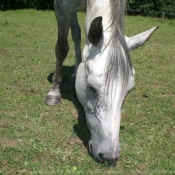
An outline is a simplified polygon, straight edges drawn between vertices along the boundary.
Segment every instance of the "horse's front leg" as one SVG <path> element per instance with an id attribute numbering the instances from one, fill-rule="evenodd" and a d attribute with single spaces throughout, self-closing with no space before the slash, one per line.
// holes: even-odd
<path id="1" fill-rule="evenodd" d="M 75 83 L 75 79 L 77 70 L 79 65 L 81 62 L 81 29 L 78 23 L 77 15 L 76 13 L 72 15 L 70 25 L 72 38 L 74 42 L 75 50 L 76 61 L 75 64 L 75 70 L 71 77 L 71 83 Z"/>
<path id="2" fill-rule="evenodd" d="M 55 48 L 56 60 L 56 66 L 53 78 L 52 79 L 52 87 L 47 96 L 45 100 L 45 104 L 50 105 L 58 105 L 61 101 L 61 96 L 59 87 L 61 83 L 62 75 L 62 66 L 63 62 L 67 55 L 69 50 L 69 47 L 67 39 L 69 30 L 70 22 L 70 17 L 67 15 L 60 15 L 59 12 L 56 11 L 56 15 L 58 26 L 58 38 L 57 43 Z"/>

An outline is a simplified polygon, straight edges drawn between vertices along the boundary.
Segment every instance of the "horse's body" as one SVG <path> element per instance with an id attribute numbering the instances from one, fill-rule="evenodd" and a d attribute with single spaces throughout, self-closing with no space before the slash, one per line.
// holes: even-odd
<path id="1" fill-rule="evenodd" d="M 124 36 L 124 16 L 125 0 L 56 0 L 54 2 L 55 12 L 58 24 L 58 39 L 56 47 L 56 54 L 57 60 L 55 72 L 53 79 L 53 86 L 48 95 L 45 102 L 49 105 L 55 105 L 60 103 L 61 97 L 59 86 L 61 82 L 61 70 L 62 64 L 67 55 L 69 48 L 67 40 L 69 27 L 71 28 L 72 36 L 75 46 L 76 60 L 75 71 L 72 77 L 76 77 L 76 92 L 79 100 L 84 108 L 87 124 L 91 134 L 91 139 L 89 143 L 89 148 L 91 153 L 95 159 L 101 162 L 107 161 L 109 163 L 115 164 L 118 157 L 120 148 L 119 143 L 119 134 L 121 113 L 121 109 L 124 99 L 127 94 L 134 86 L 134 70 L 131 63 L 129 51 L 141 45 L 151 34 L 157 27 L 154 27 L 147 31 L 130 38 Z M 78 24 L 76 12 L 79 11 L 86 11 L 86 20 L 85 27 L 86 41 L 82 57 L 81 59 L 80 41 L 81 43 L 80 28 Z"/>

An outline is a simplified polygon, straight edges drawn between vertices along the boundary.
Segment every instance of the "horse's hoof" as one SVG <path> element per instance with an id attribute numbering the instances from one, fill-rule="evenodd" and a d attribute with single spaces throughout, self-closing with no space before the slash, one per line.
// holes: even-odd
<path id="1" fill-rule="evenodd" d="M 55 96 L 47 95 L 46 99 L 45 100 L 45 104 L 48 105 L 52 106 L 59 105 L 61 102 L 61 96 Z"/>

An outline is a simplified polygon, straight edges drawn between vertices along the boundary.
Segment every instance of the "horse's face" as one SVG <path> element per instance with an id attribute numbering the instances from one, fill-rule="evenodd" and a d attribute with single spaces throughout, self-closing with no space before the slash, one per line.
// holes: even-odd
<path id="1" fill-rule="evenodd" d="M 120 127 L 121 109 L 124 99 L 126 95 L 133 86 L 134 84 L 134 79 L 133 74 L 127 78 L 128 82 L 124 84 L 129 86 L 127 87 L 122 87 L 120 76 L 118 79 L 108 80 L 109 82 L 106 81 L 108 73 L 105 68 L 106 62 L 107 57 L 108 59 L 108 49 L 105 50 L 99 57 L 95 54 L 97 57 L 89 59 L 86 63 L 86 90 L 85 88 L 86 96 L 86 102 L 84 106 L 87 124 L 91 134 L 91 139 L 89 143 L 89 148 L 91 153 L 95 159 L 102 162 L 107 161 L 112 164 L 116 162 L 116 161 L 119 156 L 120 145 L 119 144 L 119 133 Z M 125 88 L 124 92 L 121 91 Z M 99 50 L 96 48 L 97 52 Z M 91 53 L 89 56 L 91 57 Z"/>
<path id="2" fill-rule="evenodd" d="M 86 103 L 84 107 L 86 117 L 86 121 L 91 134 L 91 139 L 89 143 L 89 148 L 90 152 L 96 160 L 102 162 L 107 161 L 112 164 L 115 163 L 119 155 L 120 146 L 119 143 L 119 131 L 120 125 L 121 105 L 114 99 L 118 99 L 116 90 L 117 91 L 116 87 L 113 87 L 113 92 L 106 91 L 106 85 L 105 81 L 106 77 L 105 71 L 104 73 L 97 73 L 96 69 L 98 69 L 100 65 L 94 59 L 94 64 L 95 64 L 93 68 L 87 64 L 87 75 L 86 98 Z M 122 104 L 124 97 L 120 103 Z"/>
<path id="3" fill-rule="evenodd" d="M 91 139 L 89 143 L 89 148 L 90 152 L 96 160 L 102 162 L 106 161 L 111 164 L 115 164 L 117 159 L 118 159 L 120 147 L 119 142 L 120 118 L 121 118 L 121 108 L 125 97 L 129 90 L 133 87 L 134 83 L 132 68 L 127 61 L 126 57 L 127 55 L 124 50 L 122 44 L 120 44 L 118 39 L 113 41 L 113 40 L 108 44 L 105 43 L 104 35 L 102 29 L 101 18 L 98 18 L 93 21 L 89 30 L 89 34 L 88 38 L 90 42 L 85 48 L 84 53 L 87 57 L 85 63 L 81 63 L 77 74 L 76 87 L 78 97 L 81 103 L 83 104 L 86 117 L 86 121 L 91 134 Z M 117 47 L 114 47 L 114 42 L 116 42 Z M 93 35 L 96 29 L 97 34 Z M 92 29 L 93 25 L 95 26 L 95 29 Z M 116 52 L 117 48 L 118 49 L 120 50 Z M 91 34 L 91 30 L 93 33 Z M 122 61 L 120 60 L 125 59 Z"/>

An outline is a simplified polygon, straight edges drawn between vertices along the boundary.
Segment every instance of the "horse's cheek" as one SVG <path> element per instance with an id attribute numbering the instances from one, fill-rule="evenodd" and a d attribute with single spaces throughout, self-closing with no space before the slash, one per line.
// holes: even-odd
<path id="1" fill-rule="evenodd" d="M 81 63 L 78 68 L 77 72 L 75 85 L 76 91 L 77 96 L 80 102 L 83 106 L 85 105 L 86 93 L 85 95 L 86 91 L 86 86 L 87 88 L 86 80 L 85 63 Z"/>

